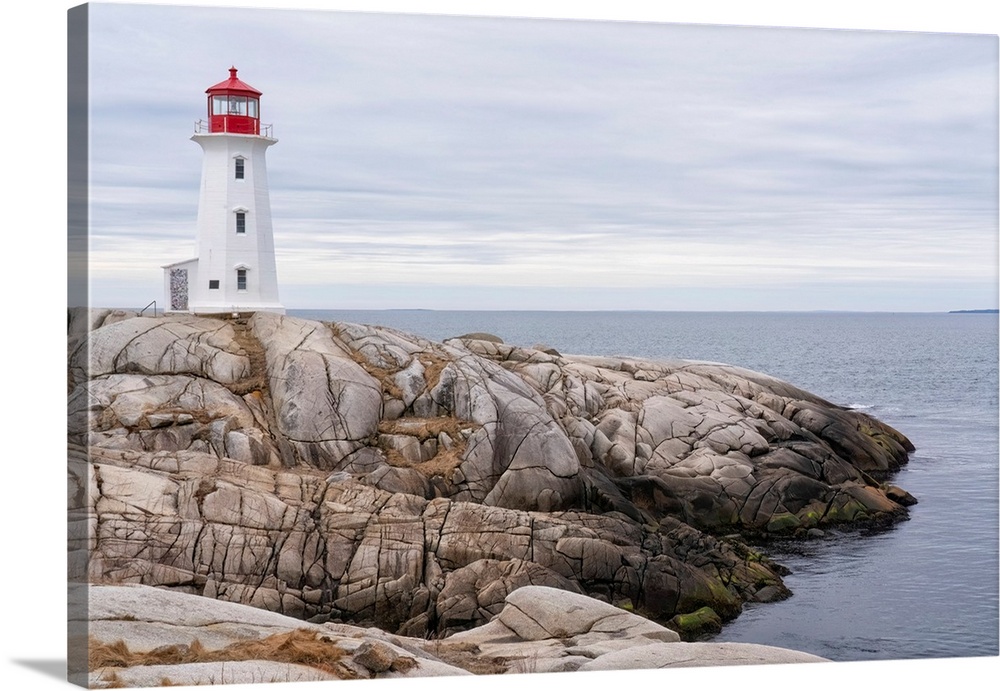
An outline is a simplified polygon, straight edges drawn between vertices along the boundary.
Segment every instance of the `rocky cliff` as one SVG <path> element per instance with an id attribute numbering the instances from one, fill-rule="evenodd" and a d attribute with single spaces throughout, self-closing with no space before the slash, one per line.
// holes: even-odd
<path id="1" fill-rule="evenodd" d="M 383 327 L 311 321 L 263 313 L 232 318 L 140 317 L 105 311 L 70 312 L 69 414 L 72 558 L 93 584 L 144 584 L 256 607 L 318 624 L 337 622 L 372 625 L 394 634 L 438 638 L 486 624 L 503 610 L 508 594 L 531 584 L 587 595 L 680 630 L 703 608 L 696 631 L 738 615 L 743 603 L 787 597 L 780 568 L 747 545 L 748 538 L 814 533 L 829 526 L 889 522 L 903 518 L 913 497 L 886 482 L 913 448 L 903 435 L 861 412 L 846 409 L 766 375 L 716 363 L 577 356 L 509 345 L 481 333 L 437 343 Z"/>

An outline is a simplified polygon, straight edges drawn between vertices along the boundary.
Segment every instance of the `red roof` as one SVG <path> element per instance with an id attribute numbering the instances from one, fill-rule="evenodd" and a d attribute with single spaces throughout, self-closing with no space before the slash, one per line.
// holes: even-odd
<path id="1" fill-rule="evenodd" d="M 251 94 L 259 96 L 263 93 L 237 78 L 237 68 L 229 68 L 230 78 L 206 89 L 206 93 L 231 93 L 235 92 L 247 94 Z"/>

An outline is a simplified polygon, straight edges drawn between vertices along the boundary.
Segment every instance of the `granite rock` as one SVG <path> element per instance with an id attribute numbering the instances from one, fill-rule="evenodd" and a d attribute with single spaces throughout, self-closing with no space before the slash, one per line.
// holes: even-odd
<path id="1" fill-rule="evenodd" d="M 526 586 L 509 592 L 497 616 L 482 626 L 439 639 L 393 635 L 380 630 L 339 623 L 312 623 L 251 607 L 161 588 L 138 585 L 94 585 L 89 588 L 90 614 L 86 640 L 79 641 L 91 662 L 86 678 L 89 688 L 103 688 L 409 677 L 621 669 L 822 661 L 813 655 L 767 646 L 729 643 L 683 643 L 674 632 L 641 617 L 580 594 L 539 586 Z"/>
<path id="2" fill-rule="evenodd" d="M 832 526 L 879 525 L 905 518 L 913 497 L 886 481 L 914 448 L 903 435 L 864 413 L 847 409 L 761 373 L 714 363 L 578 356 L 515 346 L 476 333 L 438 343 L 392 329 L 347 323 L 330 324 L 264 313 L 247 318 L 149 317 L 77 312 L 70 316 L 70 393 L 71 491 L 81 498 L 74 524 L 78 548 L 89 550 L 88 580 L 101 584 L 148 584 L 317 622 L 349 621 L 412 636 L 441 636 L 488 623 L 509 605 L 506 596 L 536 585 L 589 596 L 662 623 L 707 607 L 725 621 L 739 615 L 744 603 L 786 598 L 780 567 L 746 545 L 759 536 L 802 535 Z M 564 668 L 589 658 L 577 654 Z"/>

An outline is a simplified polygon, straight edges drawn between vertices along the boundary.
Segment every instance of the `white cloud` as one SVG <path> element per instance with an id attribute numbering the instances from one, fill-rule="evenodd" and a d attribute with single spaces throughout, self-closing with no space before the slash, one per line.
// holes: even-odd
<path id="1" fill-rule="evenodd" d="M 889 309 L 918 309 L 947 280 L 974 281 L 967 297 L 978 305 L 996 306 L 997 39 L 983 36 L 432 17 L 345 13 L 96 5 L 92 19 L 93 279 L 114 281 L 172 250 L 184 259 L 192 248 L 201 150 L 186 140 L 204 107 L 204 88 L 222 79 L 231 62 L 247 81 L 263 91 L 262 112 L 281 141 L 267 153 L 281 284 L 319 287 L 331 281 L 370 286 L 373 276 L 386 285 L 595 287 L 684 288 L 691 297 L 708 285 L 729 287 L 735 305 L 757 286 L 823 284 L 829 289 L 813 294 L 816 308 L 843 307 L 861 284 L 876 280 L 908 285 L 909 291 L 886 291 Z M 160 291 L 160 273 L 150 270 L 146 292 Z"/>

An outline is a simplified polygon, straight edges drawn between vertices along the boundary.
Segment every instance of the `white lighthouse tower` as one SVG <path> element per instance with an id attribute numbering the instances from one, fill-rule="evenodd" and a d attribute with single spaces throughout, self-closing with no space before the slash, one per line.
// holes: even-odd
<path id="1" fill-rule="evenodd" d="M 237 68 L 231 67 L 229 79 L 208 88 L 208 121 L 198 120 L 193 138 L 204 150 L 197 227 L 198 258 L 163 266 L 168 312 L 225 313 L 244 311 L 267 311 L 285 313 L 279 301 L 265 156 L 266 149 L 278 141 L 271 136 L 271 126 L 260 123 L 260 92 L 237 78 Z"/>

